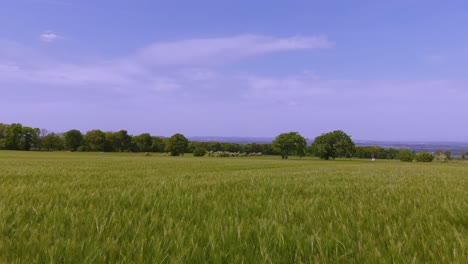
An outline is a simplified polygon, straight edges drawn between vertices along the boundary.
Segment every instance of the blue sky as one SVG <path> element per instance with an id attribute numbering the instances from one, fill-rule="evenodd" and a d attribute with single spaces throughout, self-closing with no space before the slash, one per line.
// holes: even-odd
<path id="1" fill-rule="evenodd" d="M 468 4 L 464 1 L 308 1 L 240 1 L 60 0 L 4 0 L 0 12 L 0 122 L 7 123 L 17 122 L 58 132 L 76 128 L 84 132 L 96 128 L 114 131 L 126 128 L 131 134 L 148 133 L 167 136 L 177 132 L 190 136 L 275 136 L 282 132 L 297 131 L 309 139 L 331 130 L 342 129 L 356 139 L 382 140 L 453 141 L 468 141 L 468 62 Z"/>

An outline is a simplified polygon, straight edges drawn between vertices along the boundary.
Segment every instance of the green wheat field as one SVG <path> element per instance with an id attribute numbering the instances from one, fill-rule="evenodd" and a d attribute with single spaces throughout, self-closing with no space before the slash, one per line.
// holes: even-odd
<path id="1" fill-rule="evenodd" d="M 335 161 L 322 161 L 310 158 L 282 160 L 278 157 L 221 158 L 167 157 L 157 154 L 146 156 L 142 154 L 121 153 L 13 152 L 0 150 L 0 263 L 462 263 L 468 263 L 468 163 L 457 161 L 446 163 L 404 163 L 397 161 L 339 160 Z"/>

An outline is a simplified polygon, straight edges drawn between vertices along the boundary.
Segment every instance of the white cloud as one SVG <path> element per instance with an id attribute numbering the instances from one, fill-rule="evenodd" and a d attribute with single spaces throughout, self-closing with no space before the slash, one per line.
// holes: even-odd
<path id="1" fill-rule="evenodd" d="M 329 95 L 335 93 L 335 87 L 329 83 L 331 81 L 322 80 L 316 76 L 310 76 L 305 74 L 303 75 L 287 76 L 282 78 L 250 76 L 247 79 L 250 89 L 249 90 L 248 97 L 261 98 L 273 98 L 279 100 L 286 100 L 322 95 Z"/>
<path id="2" fill-rule="evenodd" d="M 135 59 L 150 65 L 161 65 L 165 66 L 174 65 L 213 65 L 224 64 L 250 57 L 272 53 L 289 51 L 323 49 L 330 48 L 335 45 L 323 36 L 278 38 L 258 35 L 241 35 L 232 37 L 218 38 L 194 39 L 170 42 L 163 42 L 155 43 L 139 51 L 134 58 Z"/>
<path id="3" fill-rule="evenodd" d="M 155 43 L 134 53 L 118 58 L 93 60 L 84 63 L 56 61 L 47 56 L 17 43 L 0 40 L 0 82 L 27 87 L 58 87 L 63 90 L 70 88 L 99 90 L 106 93 L 114 93 L 151 98 L 155 94 L 170 94 L 209 101 L 216 99 L 226 101 L 262 102 L 268 104 L 279 103 L 292 106 L 301 106 L 313 100 L 318 104 L 338 100 L 342 102 L 359 101 L 386 101 L 381 98 L 407 103 L 422 94 L 444 93 L 439 95 L 427 96 L 432 101 L 442 98 L 447 98 L 453 94 L 447 95 L 447 87 L 453 87 L 456 92 L 465 89 L 459 85 L 444 81 L 438 82 L 397 82 L 354 80 L 323 78 L 311 72 L 306 71 L 301 74 L 282 76 L 261 76 L 253 74 L 246 75 L 230 72 L 216 64 L 232 63 L 249 57 L 278 52 L 329 48 L 334 45 L 324 37 L 301 37 L 279 38 L 254 35 L 242 35 L 233 37 L 204 39 L 196 39 L 173 42 L 163 42 Z M 317 102 L 317 98 L 322 98 L 322 102 Z"/>
<path id="4" fill-rule="evenodd" d="M 265 54 L 288 51 L 330 48 L 334 45 L 323 36 L 278 38 L 256 35 L 241 35 L 232 37 L 218 38 L 193 39 L 171 42 L 160 42 L 152 44 L 131 54 L 118 58 L 94 60 L 86 63 L 58 62 L 37 55 L 31 56 L 21 56 L 21 45 L 8 45 L 16 47 L 16 57 L 10 58 L 5 54 L 0 53 L 0 80 L 20 81 L 32 83 L 47 84 L 65 86 L 87 86 L 120 91 L 139 89 L 163 92 L 176 90 L 184 86 L 191 86 L 193 82 L 210 90 L 209 85 L 221 85 L 215 65 L 231 63 L 250 57 Z M 41 35 L 41 39 L 46 42 L 52 42 L 62 38 L 49 30 Z"/>
<path id="5" fill-rule="evenodd" d="M 47 31 L 43 33 L 40 36 L 41 41 L 49 43 L 54 42 L 62 38 L 60 37 L 62 36 L 57 35 L 59 34 L 54 33 L 51 31 Z"/>

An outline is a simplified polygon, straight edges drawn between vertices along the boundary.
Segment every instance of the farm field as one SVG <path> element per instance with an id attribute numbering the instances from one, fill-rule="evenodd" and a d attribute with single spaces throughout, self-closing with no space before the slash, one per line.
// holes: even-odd
<path id="1" fill-rule="evenodd" d="M 17 152 L 0 150 L 0 263 L 133 263 L 137 262 L 158 263 L 302 263 L 468 263 L 468 163 L 459 162 L 441 163 L 404 163 L 397 161 L 340 160 L 336 161 L 323 161 L 312 159 L 296 159 L 282 160 L 277 157 L 214 158 L 176 157 L 123 153 Z"/>

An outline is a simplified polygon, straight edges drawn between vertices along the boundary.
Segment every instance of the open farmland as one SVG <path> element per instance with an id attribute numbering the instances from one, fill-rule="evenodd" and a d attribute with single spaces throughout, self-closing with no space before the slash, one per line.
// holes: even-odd
<path id="1" fill-rule="evenodd" d="M 0 151 L 0 263 L 57 262 L 61 263 L 140 262 L 156 263 L 165 262 L 215 263 L 224 262 L 263 263 L 335 262 L 352 263 L 374 262 L 425 263 L 468 263 L 468 163 L 457 162 L 429 164 L 358 160 L 324 161 L 309 159 L 281 160 L 277 157 L 217 158 L 146 156 L 138 154 L 14 152 Z"/>

